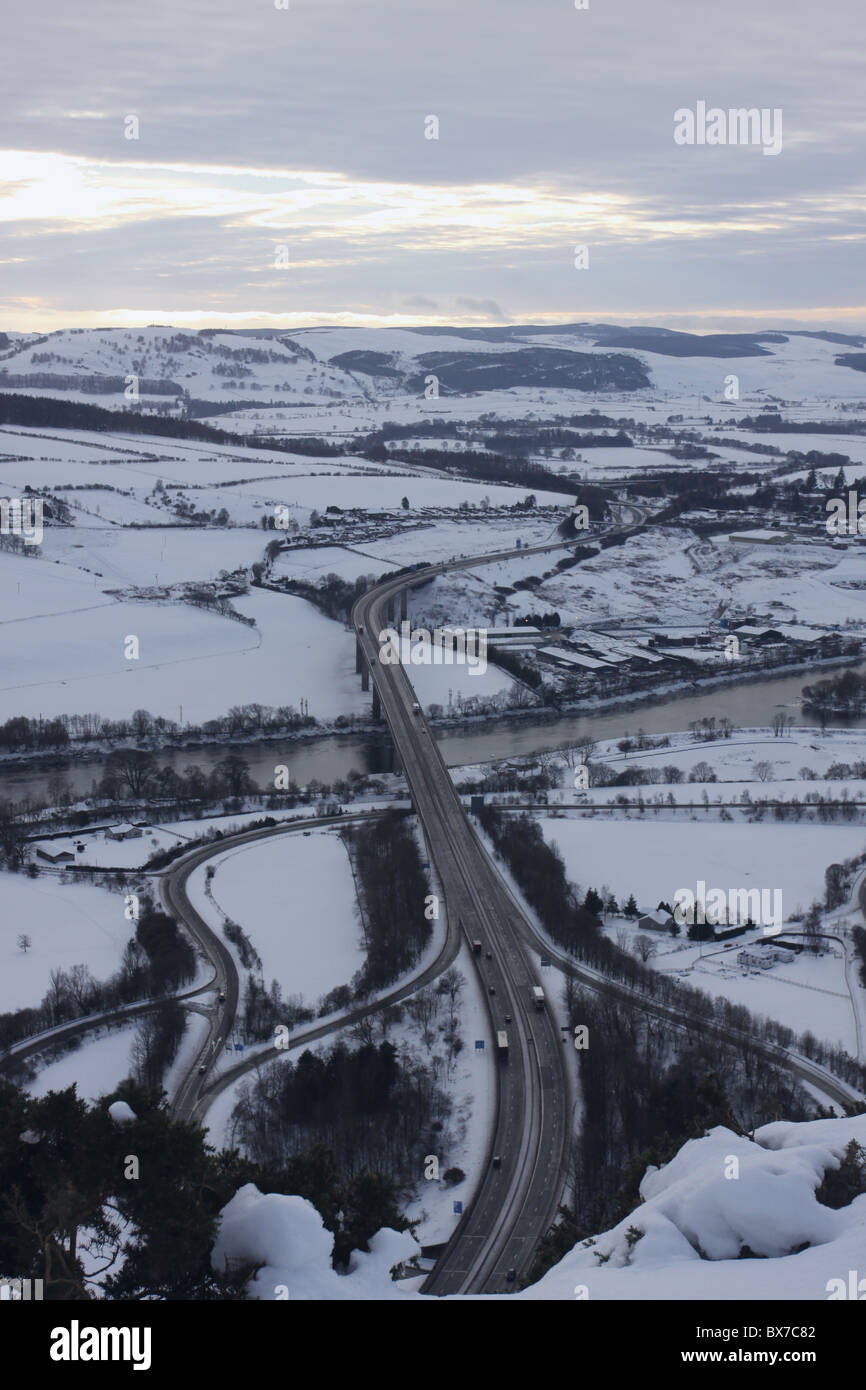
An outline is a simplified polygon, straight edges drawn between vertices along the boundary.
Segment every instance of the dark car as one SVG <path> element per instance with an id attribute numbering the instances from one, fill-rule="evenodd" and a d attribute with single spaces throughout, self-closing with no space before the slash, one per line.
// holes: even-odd
<path id="1" fill-rule="evenodd" d="M 207 1068 L 205 1064 L 199 1065 L 199 1074 L 203 1074 L 206 1072 Z"/>
<path id="2" fill-rule="evenodd" d="M 495 991 L 495 986 L 491 985 L 489 987 L 489 993 L 491 994 L 495 994 L 496 990 Z"/>
<path id="3" fill-rule="evenodd" d="M 506 1013 L 505 1018 L 505 1022 L 509 1024 L 512 1022 L 512 1016 Z"/>
<path id="4" fill-rule="evenodd" d="M 486 953 L 486 957 L 488 960 L 493 958 L 492 957 L 492 952 L 488 950 Z"/>
<path id="5" fill-rule="evenodd" d="M 492 1160 L 492 1165 L 495 1169 L 499 1169 L 501 1166 L 501 1155 L 495 1155 Z"/>
<path id="6" fill-rule="evenodd" d="M 507 1282 L 511 1283 L 515 1282 L 516 1278 L 516 1268 L 511 1268 L 507 1271 L 506 1278 Z"/>
<path id="7" fill-rule="evenodd" d="M 218 996 L 218 1000 L 220 1003 L 224 1003 L 226 997 L 224 992 L 220 992 Z"/>

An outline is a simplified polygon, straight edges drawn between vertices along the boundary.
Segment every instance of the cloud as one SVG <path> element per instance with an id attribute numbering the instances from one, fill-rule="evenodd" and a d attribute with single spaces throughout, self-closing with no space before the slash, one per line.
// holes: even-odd
<path id="1" fill-rule="evenodd" d="M 740 312 L 771 304 L 781 312 L 835 305 L 845 313 L 860 275 L 859 243 L 864 235 L 862 61 L 866 17 L 861 0 L 838 0 L 822 9 L 808 0 L 731 0 L 694 18 L 694 0 L 618 0 L 579 12 L 562 0 L 497 0 L 496 6 L 439 0 L 434 10 L 396 0 L 294 0 L 288 11 L 221 0 L 159 0 L 126 9 L 118 24 L 114 0 L 45 1 L 39 7 L 18 7 L 4 34 L 3 129 L 15 132 L 16 150 L 0 151 L 0 219 L 15 265 L 4 279 L 9 328 L 34 326 L 32 303 L 41 304 L 39 326 L 118 311 L 251 314 L 369 315 L 372 322 L 455 305 L 467 316 L 534 318 Z M 754 147 L 678 147 L 673 141 L 674 112 L 698 101 L 784 109 L 785 150 L 772 161 Z M 274 285 L 272 249 L 277 240 L 291 246 L 284 294 Z M 573 268 L 574 245 L 590 246 L 590 270 Z M 439 139 L 425 139 L 425 116 L 439 117 Z M 139 139 L 124 138 L 128 115 L 139 118 Z M 435 298 L 417 294 L 418 284 L 435 285 Z"/>
<path id="2" fill-rule="evenodd" d="M 501 322 L 506 322 L 506 316 L 498 304 L 493 299 L 480 299 L 464 296 L 459 296 L 456 301 L 458 308 L 468 311 L 472 315 Z"/>

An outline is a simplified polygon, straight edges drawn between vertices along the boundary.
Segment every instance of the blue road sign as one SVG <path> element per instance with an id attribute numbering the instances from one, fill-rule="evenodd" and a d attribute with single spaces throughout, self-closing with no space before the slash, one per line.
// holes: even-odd
<path id="1" fill-rule="evenodd" d="M 234 1050 L 237 1052 L 243 1052 L 243 1044 L 239 1043 L 234 1043 Z"/>
<path id="2" fill-rule="evenodd" d="M 460 1215 L 463 1211 L 463 1205 L 462 1201 L 454 1201 L 453 1206 L 453 1210 L 454 1214 Z"/>
<path id="3" fill-rule="evenodd" d="M 484 1050 L 485 1044 L 483 1039 L 481 1040 L 475 1040 L 475 1050 Z"/>

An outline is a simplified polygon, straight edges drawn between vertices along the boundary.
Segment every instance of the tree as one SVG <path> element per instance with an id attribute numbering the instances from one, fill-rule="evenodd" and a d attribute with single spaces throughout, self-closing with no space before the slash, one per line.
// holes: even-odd
<path id="1" fill-rule="evenodd" d="M 623 916 L 634 919 L 638 917 L 640 913 L 633 894 L 631 894 L 623 909 Z"/>
<path id="2" fill-rule="evenodd" d="M 32 940 L 29 935 L 22 933 L 17 938 L 17 945 L 24 953 L 32 947 Z"/>
<path id="3" fill-rule="evenodd" d="M 830 911 L 842 905 L 846 899 L 845 877 L 842 865 L 835 863 L 828 866 L 825 872 L 825 908 Z"/>
<path id="4" fill-rule="evenodd" d="M 114 779 L 127 789 L 131 797 L 139 797 L 145 794 L 155 775 L 157 768 L 155 757 L 151 752 L 134 748 L 122 748 L 111 751 L 105 760 L 106 776 L 103 781 L 109 783 Z"/>
<path id="5" fill-rule="evenodd" d="M 404 510 L 408 510 L 410 505 L 408 497 L 404 496 L 401 500 L 401 506 Z"/>
<path id="6" fill-rule="evenodd" d="M 765 783 L 772 778 L 774 770 L 774 764 L 768 761 L 763 760 L 755 763 L 754 770 L 756 776 L 760 782 Z"/>
<path id="7" fill-rule="evenodd" d="M 600 895 L 593 889 L 589 888 L 586 893 L 583 905 L 591 912 L 597 916 L 604 910 L 604 902 Z"/>
<path id="8" fill-rule="evenodd" d="M 0 845 L 8 867 L 13 870 L 19 868 L 23 862 L 25 853 L 25 828 L 14 816 L 8 803 L 0 803 Z"/>
<path id="9" fill-rule="evenodd" d="M 804 920 L 803 930 L 805 949 L 814 954 L 818 954 L 821 942 L 821 911 L 819 903 L 813 902 Z"/>
<path id="10" fill-rule="evenodd" d="M 240 797 L 249 791 L 255 790 L 255 785 L 250 776 L 250 764 L 239 754 L 229 754 L 215 765 L 214 774 L 232 797 Z"/>
<path id="11" fill-rule="evenodd" d="M 657 952 L 657 944 L 651 937 L 641 934 L 636 937 L 635 942 L 635 949 L 642 962 L 646 963 L 649 958 Z"/>

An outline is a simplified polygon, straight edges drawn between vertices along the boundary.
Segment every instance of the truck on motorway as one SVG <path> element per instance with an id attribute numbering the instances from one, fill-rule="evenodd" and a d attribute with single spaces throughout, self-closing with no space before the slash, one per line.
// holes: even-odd
<path id="1" fill-rule="evenodd" d="M 416 701 L 412 701 L 412 710 L 413 714 L 420 714 L 421 710 L 420 702 Z"/>
<path id="2" fill-rule="evenodd" d="M 474 939 L 472 942 L 472 949 L 475 954 L 480 955 L 482 948 L 482 942 L 478 939 Z"/>
<path id="3" fill-rule="evenodd" d="M 538 986 L 534 986 L 532 992 L 534 1005 L 535 1009 L 541 1011 L 544 1007 L 545 999 L 543 989 Z"/>
<path id="4" fill-rule="evenodd" d="M 507 1033 L 504 1029 L 497 1032 L 497 1050 L 500 1060 L 506 1061 L 508 1057 L 508 1042 Z"/>

